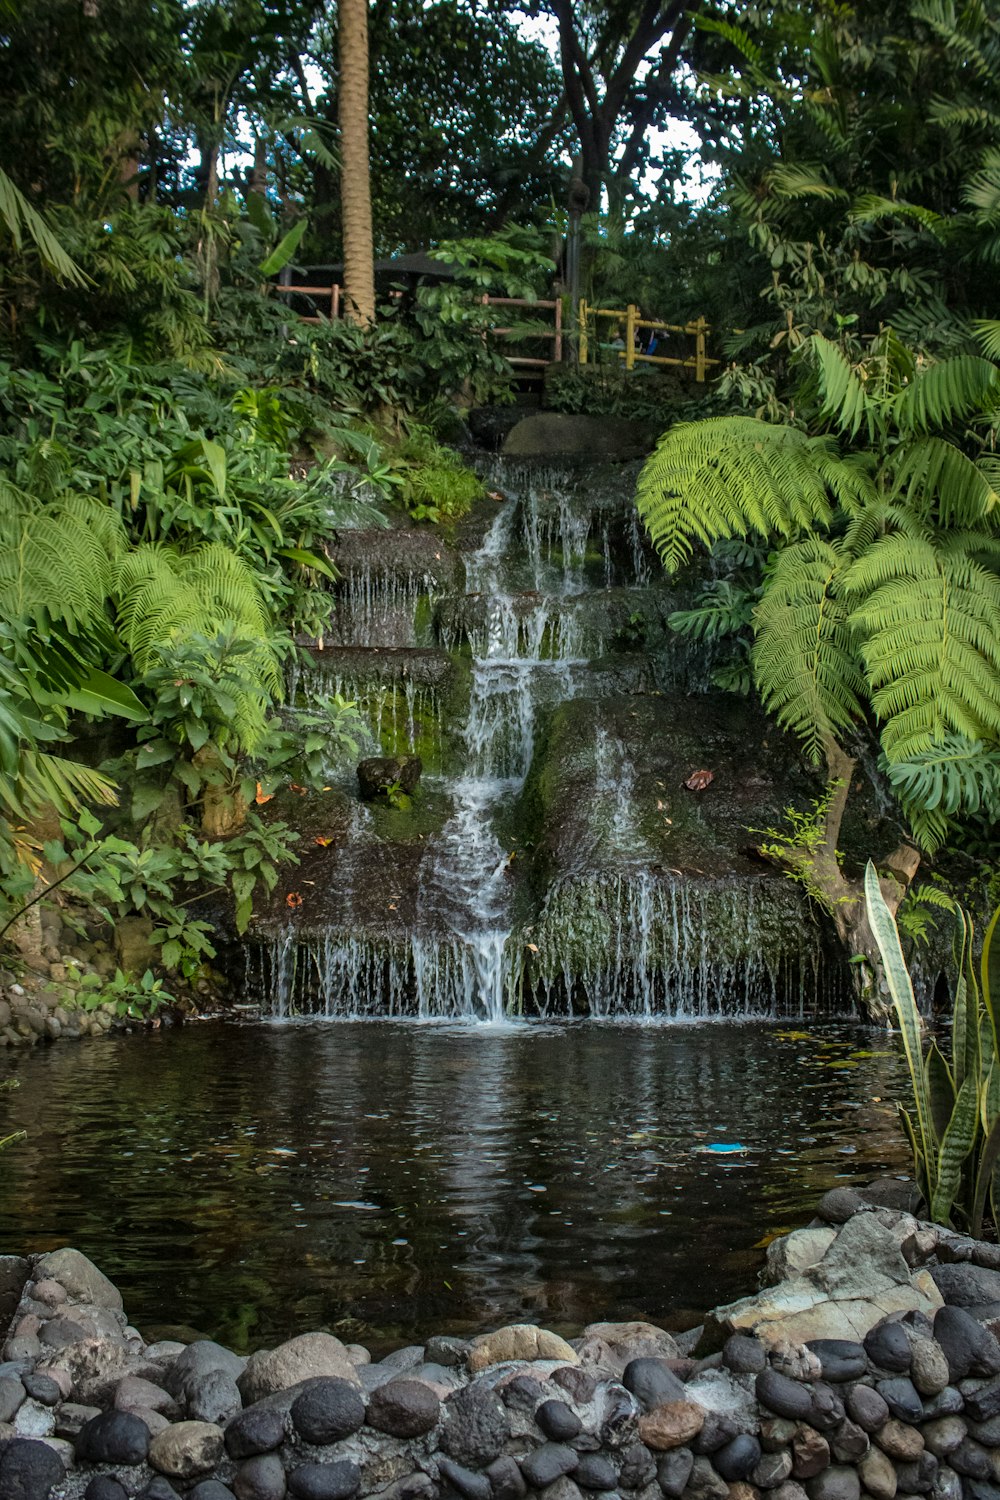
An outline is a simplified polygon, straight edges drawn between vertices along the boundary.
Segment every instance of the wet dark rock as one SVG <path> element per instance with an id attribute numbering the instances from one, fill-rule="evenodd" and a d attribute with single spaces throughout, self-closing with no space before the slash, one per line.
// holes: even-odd
<path id="1" fill-rule="evenodd" d="M 532 1376 L 523 1374 L 518 1374 L 504 1384 L 501 1395 L 505 1405 L 514 1410 L 533 1410 L 544 1395 L 544 1389 L 541 1383 Z"/>
<path id="2" fill-rule="evenodd" d="M 757 1438 L 746 1434 L 739 1434 L 713 1454 L 712 1462 L 718 1473 L 726 1480 L 732 1482 L 746 1480 L 762 1457 L 761 1445 Z"/>
<path id="3" fill-rule="evenodd" d="M 333 1443 L 359 1430 L 365 1421 L 365 1403 L 360 1391 L 349 1382 L 331 1377 L 315 1379 L 297 1396 L 291 1407 L 291 1418 L 297 1432 L 309 1443 L 319 1445 Z"/>
<path id="4" fill-rule="evenodd" d="M 896 1470 L 899 1491 L 917 1494 L 925 1494 L 931 1491 L 939 1466 L 937 1458 L 926 1450 L 917 1460 L 907 1462 L 897 1463 Z"/>
<path id="5" fill-rule="evenodd" d="M 616 1488 L 617 1476 L 614 1467 L 606 1457 L 599 1453 L 589 1453 L 581 1456 L 577 1467 L 574 1471 L 574 1479 L 579 1487 L 592 1491 L 608 1491 Z"/>
<path id="6" fill-rule="evenodd" d="M 464 1467 L 481 1468 L 498 1458 L 511 1433 L 510 1420 L 497 1393 L 477 1382 L 448 1397 L 442 1408 L 442 1422 L 439 1442 L 442 1452 Z"/>
<path id="7" fill-rule="evenodd" d="M 909 1370 L 912 1356 L 910 1343 L 905 1331 L 898 1322 L 883 1321 L 870 1330 L 864 1340 L 864 1348 L 872 1363 L 884 1370 L 892 1372 L 904 1372 Z"/>
<path id="8" fill-rule="evenodd" d="M 161 1476 L 155 1476 L 144 1488 L 137 1493 L 136 1500 L 181 1500 L 178 1492 L 170 1482 Z M 257 1497 L 250 1497 L 250 1500 L 257 1500 Z"/>
<path id="9" fill-rule="evenodd" d="M 536 1489 L 541 1489 L 554 1482 L 563 1475 L 572 1473 L 578 1465 L 579 1457 L 574 1450 L 562 1444 L 547 1443 L 519 1460 L 521 1471 L 529 1486 Z"/>
<path id="10" fill-rule="evenodd" d="M 65 1469 L 57 1454 L 44 1443 L 15 1437 L 0 1452 L 0 1493 L 4 1500 L 48 1500 L 51 1490 L 65 1480 Z"/>
<path id="11" fill-rule="evenodd" d="M 715 1470 L 711 1462 L 706 1457 L 695 1457 L 685 1494 L 692 1500 L 727 1500 L 729 1491 L 727 1483 Z"/>
<path id="12" fill-rule="evenodd" d="M 0 1422 L 10 1422 L 26 1398 L 26 1390 L 22 1379 L 12 1375 L 0 1376 Z"/>
<path id="13" fill-rule="evenodd" d="M 430 1431 L 440 1419 L 441 1404 L 434 1392 L 420 1382 L 398 1378 L 373 1390 L 369 1400 L 366 1419 L 369 1426 L 396 1437 L 405 1438 L 415 1437 Z"/>
<path id="14" fill-rule="evenodd" d="M 358 1466 L 353 1460 L 339 1459 L 328 1463 L 309 1462 L 300 1465 L 288 1474 L 288 1493 L 297 1500 L 349 1500 L 360 1488 L 361 1478 Z"/>
<path id="15" fill-rule="evenodd" d="M 128 1493 L 121 1481 L 113 1476 L 105 1474 L 98 1474 L 91 1479 L 83 1493 L 83 1500 L 128 1500 Z"/>
<path id="16" fill-rule="evenodd" d="M 841 1187 L 829 1190 L 822 1198 L 817 1208 L 817 1213 L 820 1218 L 831 1224 L 843 1224 L 865 1207 L 865 1201 L 862 1195 L 852 1188 Z"/>
<path id="17" fill-rule="evenodd" d="M 694 1454 L 687 1447 L 680 1447 L 669 1452 L 660 1459 L 657 1468 L 657 1477 L 660 1488 L 668 1500 L 678 1500 L 687 1485 L 694 1463 Z"/>
<path id="18" fill-rule="evenodd" d="M 829 1437 L 831 1451 L 834 1459 L 837 1463 L 857 1462 L 869 1451 L 870 1443 L 868 1435 L 860 1426 L 847 1417 Z"/>
<path id="19" fill-rule="evenodd" d="M 622 1388 L 613 1388 L 607 1404 L 600 1432 L 601 1443 L 612 1448 L 620 1448 L 632 1441 L 638 1433 L 638 1407 L 633 1397 Z"/>
<path id="20" fill-rule="evenodd" d="M 763 1453 L 757 1464 L 751 1472 L 749 1479 L 755 1485 L 764 1490 L 775 1489 L 791 1476 L 793 1464 L 792 1455 L 786 1448 L 774 1453 Z"/>
<path id="21" fill-rule="evenodd" d="M 925 1400 L 923 1404 L 923 1416 L 925 1421 L 933 1419 L 937 1417 L 960 1414 L 964 1409 L 964 1398 L 959 1390 L 954 1386 L 949 1385 L 934 1396 Z"/>
<path id="22" fill-rule="evenodd" d="M 967 1478 L 962 1485 L 962 1493 L 966 1500 L 1000 1500 L 1000 1487 L 997 1483 L 975 1478 Z"/>
<path id="23" fill-rule="evenodd" d="M 959 1263 L 931 1266 L 930 1274 L 947 1304 L 968 1307 L 1000 1301 L 1000 1271 L 989 1269 L 969 1263 Z"/>
<path id="24" fill-rule="evenodd" d="M 977 1441 L 989 1447 L 1000 1447 L 1000 1416 L 995 1416 L 982 1422 L 969 1422 L 968 1427 L 969 1434 Z"/>
<path id="25" fill-rule="evenodd" d="M 634 1443 L 623 1449 L 620 1455 L 618 1482 L 622 1488 L 639 1490 L 656 1478 L 656 1462 L 650 1450 L 643 1443 Z"/>
<path id="26" fill-rule="evenodd" d="M 11 1321 L 17 1308 L 30 1274 L 30 1263 L 26 1258 L 14 1255 L 1 1255 L 0 1260 L 0 1329 L 6 1328 Z"/>
<path id="27" fill-rule="evenodd" d="M 438 1466 L 441 1477 L 465 1500 L 490 1500 L 492 1489 L 490 1481 L 485 1474 L 477 1473 L 445 1457 L 439 1457 Z"/>
<path id="28" fill-rule="evenodd" d="M 201 1480 L 188 1494 L 187 1500 L 234 1500 L 233 1491 L 219 1480 L 213 1479 Z"/>
<path id="29" fill-rule="evenodd" d="M 579 458 L 589 464 L 645 457 L 655 445 L 659 427 L 623 418 L 554 412 L 539 412 L 523 418 L 512 428 L 503 441 L 501 450 L 504 455 L 525 458 Z"/>
<path id="30" fill-rule="evenodd" d="M 74 1445 L 77 1458 L 97 1462 L 130 1466 L 143 1463 L 148 1456 L 150 1443 L 149 1429 L 141 1419 L 129 1413 L 109 1411 L 93 1419 L 81 1428 Z"/>
<path id="31" fill-rule="evenodd" d="M 520 1500 L 525 1495 L 527 1487 L 517 1462 L 508 1454 L 494 1460 L 486 1469 L 486 1474 L 489 1480 L 494 1500 Z"/>
<path id="32" fill-rule="evenodd" d="M 961 1474 L 972 1478 L 989 1479 L 993 1477 L 993 1468 L 989 1450 L 967 1436 L 964 1440 L 949 1452 L 948 1457 L 949 1466 Z"/>
<path id="33" fill-rule="evenodd" d="M 694 1453 L 702 1455 L 711 1455 L 731 1441 L 737 1434 L 737 1425 L 733 1419 L 725 1413 L 707 1409 L 705 1415 L 705 1419 L 702 1428 L 692 1441 Z"/>
<path id="34" fill-rule="evenodd" d="M 856 1380 L 867 1373 L 868 1356 L 862 1344 L 848 1340 L 823 1339 L 807 1341 L 806 1347 L 819 1358 L 824 1381 L 838 1383 Z"/>
<path id="35" fill-rule="evenodd" d="M 199 1340 L 190 1344 L 177 1356 L 163 1380 L 164 1385 L 171 1395 L 186 1400 L 189 1387 L 211 1372 L 221 1370 L 237 1380 L 244 1370 L 246 1361 L 214 1341 Z"/>
<path id="36" fill-rule="evenodd" d="M 193 1377 L 187 1388 L 187 1410 L 189 1418 L 223 1426 L 243 1409 L 241 1396 L 233 1376 L 220 1368 L 198 1377 Z"/>
<path id="37" fill-rule="evenodd" d="M 965 1410 L 968 1417 L 974 1422 L 985 1422 L 1000 1415 L 1000 1376 L 989 1381 L 965 1396 Z"/>
<path id="38" fill-rule="evenodd" d="M 900 1377 L 877 1381 L 876 1389 L 886 1402 L 892 1415 L 903 1421 L 917 1424 L 923 1417 L 923 1401 L 910 1380 Z"/>
<path id="39" fill-rule="evenodd" d="M 284 1467 L 278 1455 L 271 1453 L 251 1457 L 239 1465 L 234 1480 L 234 1488 L 238 1500 L 285 1500 L 287 1486 Z"/>
<path id="40" fill-rule="evenodd" d="M 950 1379 L 954 1384 L 971 1374 L 982 1376 L 1000 1374 L 1000 1342 L 962 1308 L 946 1305 L 937 1312 L 934 1321 L 934 1336 L 944 1352 L 948 1363 Z"/>
<path id="41" fill-rule="evenodd" d="M 56 1381 L 47 1375 L 35 1373 L 29 1373 L 22 1376 L 22 1382 L 24 1389 L 31 1398 L 46 1406 L 55 1406 L 62 1398 L 62 1392 Z"/>
<path id="42" fill-rule="evenodd" d="M 813 1396 L 810 1387 L 768 1368 L 756 1377 L 755 1386 L 758 1401 L 777 1415 L 803 1421 L 809 1417 L 813 1403 Z"/>
<path id="43" fill-rule="evenodd" d="M 224 1431 L 224 1439 L 227 1451 L 233 1459 L 242 1459 L 269 1452 L 280 1446 L 285 1437 L 285 1423 L 283 1411 L 279 1407 L 259 1403 L 247 1408 L 229 1422 Z"/>
<path id="44" fill-rule="evenodd" d="M 735 1373 L 759 1374 L 767 1367 L 767 1357 L 764 1345 L 757 1339 L 741 1334 L 732 1334 L 727 1340 L 722 1351 L 723 1363 Z"/>
<path id="45" fill-rule="evenodd" d="M 622 1376 L 622 1384 L 635 1396 L 643 1411 L 648 1411 L 657 1406 L 668 1402 L 685 1399 L 685 1388 L 664 1359 L 646 1357 L 632 1360 L 626 1366 Z"/>
<path id="46" fill-rule="evenodd" d="M 565 1442 L 577 1436 L 582 1430 L 583 1425 L 581 1419 L 565 1402 L 551 1399 L 542 1403 L 535 1412 L 535 1421 L 545 1436 L 557 1442 Z"/>
<path id="47" fill-rule="evenodd" d="M 423 767 L 420 757 L 413 755 L 370 757 L 360 762 L 357 769 L 360 796 L 363 801 L 371 801 L 386 795 L 393 789 L 408 795 L 412 794 L 419 782 Z"/>
<path id="48" fill-rule="evenodd" d="M 856 1469 L 847 1466 L 831 1465 L 815 1477 L 807 1481 L 805 1488 L 810 1500 L 860 1500 L 861 1486 Z"/>
<path id="49" fill-rule="evenodd" d="M 427 1362 L 436 1363 L 449 1368 L 460 1368 L 464 1363 L 470 1346 L 467 1341 L 450 1336 L 438 1335 L 429 1339 L 425 1347 L 425 1358 Z"/>
<path id="50" fill-rule="evenodd" d="M 592 1400 L 599 1386 L 599 1382 L 596 1376 L 579 1366 L 567 1365 L 558 1368 L 552 1372 L 550 1383 L 559 1386 L 574 1400 L 584 1405 Z"/>

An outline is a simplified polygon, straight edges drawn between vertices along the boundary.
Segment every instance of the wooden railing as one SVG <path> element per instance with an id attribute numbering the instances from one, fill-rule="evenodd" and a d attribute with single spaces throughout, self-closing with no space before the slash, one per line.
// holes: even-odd
<path id="1" fill-rule="evenodd" d="M 711 329 L 702 316 L 682 326 L 640 317 L 638 305 L 630 304 L 624 309 L 594 308 L 581 298 L 578 311 L 577 352 L 578 363 L 585 365 L 589 362 L 591 345 L 591 322 L 594 330 L 593 341 L 602 349 L 616 354 L 628 372 L 640 364 L 678 367 L 693 370 L 696 382 L 704 383 L 708 368 L 721 362 L 706 355 L 706 337 Z M 494 326 L 491 331 L 498 336 L 552 342 L 551 358 L 508 355 L 509 364 L 524 368 L 546 368 L 549 364 L 562 362 L 564 339 L 562 299 L 530 301 L 526 299 L 484 296 L 480 299 L 484 307 L 524 308 L 532 314 L 548 313 L 552 314 L 552 326 L 527 329 Z M 304 322 L 319 323 L 340 318 L 343 307 L 342 287 L 338 284 L 324 285 L 275 285 L 274 292 L 284 296 L 298 295 L 324 299 L 330 311 L 301 317 Z M 659 334 L 680 334 L 694 339 L 692 356 L 683 358 L 647 352 L 651 346 L 637 347 L 638 333 L 648 330 L 652 339 Z M 606 320 L 619 330 L 620 340 L 610 341 L 600 337 L 598 320 Z"/>
<path id="2" fill-rule="evenodd" d="M 578 340 L 579 362 L 587 365 L 590 348 L 590 319 L 594 320 L 596 338 L 598 319 L 610 320 L 613 328 L 618 327 L 621 343 L 597 339 L 600 347 L 618 355 L 629 372 L 639 363 L 693 369 L 696 382 L 705 382 L 707 368 L 721 362 L 706 355 L 706 336 L 711 328 L 702 316 L 684 325 L 673 325 L 662 321 L 641 318 L 636 304 L 630 304 L 624 309 L 592 308 L 581 298 L 578 315 Z M 692 357 L 680 358 L 647 352 L 637 345 L 637 336 L 640 330 L 649 330 L 652 336 L 662 333 L 685 335 L 694 339 L 694 351 Z"/>

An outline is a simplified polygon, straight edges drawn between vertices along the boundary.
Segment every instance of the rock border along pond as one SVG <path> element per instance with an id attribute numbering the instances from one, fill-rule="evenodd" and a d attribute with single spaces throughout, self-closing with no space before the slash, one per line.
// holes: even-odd
<path id="1" fill-rule="evenodd" d="M 775 1241 L 768 1250 L 764 1290 L 711 1313 L 702 1327 L 678 1336 L 642 1322 L 593 1324 L 573 1341 L 532 1325 L 515 1325 L 467 1340 L 440 1336 L 372 1363 L 368 1352 L 322 1331 L 306 1333 L 246 1358 L 210 1341 L 147 1343 L 127 1322 L 119 1291 L 82 1253 L 68 1248 L 33 1257 L 0 1256 L 0 1317 L 11 1317 L 0 1364 L 0 1500 L 361 1500 L 523 1500 L 847 1500 L 1000 1500 L 1000 1248 L 920 1221 L 906 1210 L 908 1186 L 894 1181 L 827 1193 L 814 1224 Z"/>

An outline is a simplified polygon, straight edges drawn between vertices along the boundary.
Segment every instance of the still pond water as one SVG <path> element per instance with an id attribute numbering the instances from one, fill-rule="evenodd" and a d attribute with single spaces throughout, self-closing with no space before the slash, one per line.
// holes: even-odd
<path id="1" fill-rule="evenodd" d="M 837 1183 L 906 1169 L 906 1155 L 890 1102 L 903 1078 L 894 1040 L 859 1028 L 809 1031 L 757 1024 L 646 1025 L 583 1023 L 482 1027 L 361 1022 L 190 1026 L 178 1031 L 46 1047 L 0 1062 L 0 1075 L 17 1071 L 21 1089 L 0 1096 L 0 1128 L 24 1127 L 30 1138 L 0 1158 L 0 1252 L 38 1252 L 69 1243 L 85 1251 L 122 1287 L 128 1313 L 147 1336 L 180 1324 L 245 1351 L 318 1326 L 381 1352 L 436 1332 L 470 1333 L 511 1321 L 536 1321 L 571 1336 L 591 1319 L 643 1317 L 675 1327 L 691 1326 L 705 1308 L 753 1291 L 764 1237 L 808 1221 L 819 1195 Z"/>

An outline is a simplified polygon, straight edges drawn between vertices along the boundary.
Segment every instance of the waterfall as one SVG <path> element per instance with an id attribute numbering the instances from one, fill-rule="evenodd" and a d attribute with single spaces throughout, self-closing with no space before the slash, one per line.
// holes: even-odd
<path id="1" fill-rule="evenodd" d="M 355 805 L 344 836 L 332 841 L 308 902 L 291 917 L 276 906 L 249 958 L 248 982 L 276 1016 L 452 1018 L 497 1022 L 511 1014 L 684 1019 L 807 1013 L 817 1005 L 834 1008 L 839 998 L 801 892 L 723 852 L 702 863 L 700 810 L 678 786 L 701 762 L 700 723 L 712 745 L 730 731 L 700 710 L 712 655 L 666 630 L 665 617 L 686 601 L 657 570 L 635 514 L 628 471 L 585 485 L 557 473 L 494 467 L 489 480 L 509 492 L 495 498 L 474 544 L 441 558 L 449 544 L 426 532 L 387 559 L 354 550 L 338 587 L 329 647 L 301 666 L 291 690 L 302 700 L 337 692 L 357 703 L 377 751 L 421 754 L 425 775 L 411 814 Z M 656 737 L 665 734 L 687 759 L 668 785 L 660 773 Z"/>

